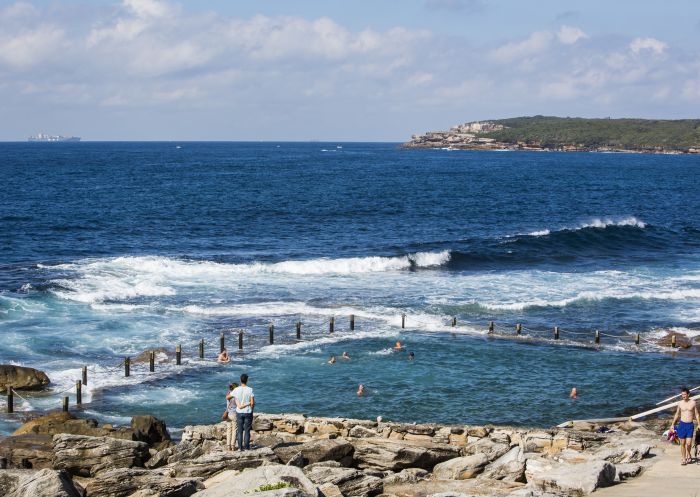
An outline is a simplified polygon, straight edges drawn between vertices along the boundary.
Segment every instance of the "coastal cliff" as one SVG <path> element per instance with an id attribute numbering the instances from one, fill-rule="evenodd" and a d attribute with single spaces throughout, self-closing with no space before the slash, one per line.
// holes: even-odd
<path id="1" fill-rule="evenodd" d="M 480 150 L 586 151 L 679 154 L 700 154 L 700 120 L 595 119 L 551 117 L 547 116 L 535 116 L 471 122 L 454 126 L 446 131 L 430 131 L 420 135 L 413 135 L 410 141 L 403 144 L 403 148 L 430 148 Z"/>

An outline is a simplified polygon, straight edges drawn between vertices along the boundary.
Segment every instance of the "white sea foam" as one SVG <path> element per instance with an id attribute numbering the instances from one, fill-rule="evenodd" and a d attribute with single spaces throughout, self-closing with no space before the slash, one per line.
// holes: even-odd
<path id="1" fill-rule="evenodd" d="M 595 218 L 582 222 L 575 226 L 563 226 L 553 230 L 547 229 L 535 230 L 525 234 L 529 236 L 538 237 L 550 235 L 552 232 L 569 231 L 576 231 L 589 228 L 603 229 L 612 226 L 633 226 L 642 229 L 646 228 L 647 224 L 643 221 L 633 216 L 628 216 L 626 217 L 613 217 Z"/>
<path id="2" fill-rule="evenodd" d="M 116 300 L 127 300 L 139 297 L 159 297 L 176 295 L 179 286 L 196 287 L 205 287 L 218 284 L 234 285 L 243 277 L 251 277 L 269 275 L 313 276 L 324 275 L 347 275 L 406 270 L 412 267 L 431 267 L 443 265 L 450 260 L 450 252 L 421 252 L 402 256 L 388 257 L 372 256 L 368 257 L 329 259 L 325 258 L 299 261 L 286 261 L 275 263 L 226 264 L 207 261 L 188 261 L 157 256 L 127 257 L 83 261 L 53 267 L 61 271 L 75 274 L 75 278 L 60 278 L 52 282 L 59 287 L 52 292 L 63 298 L 90 304 Z"/>

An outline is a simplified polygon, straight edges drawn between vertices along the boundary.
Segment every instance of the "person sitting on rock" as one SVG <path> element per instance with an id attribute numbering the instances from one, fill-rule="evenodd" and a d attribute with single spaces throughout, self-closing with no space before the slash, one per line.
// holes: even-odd
<path id="1" fill-rule="evenodd" d="M 219 354 L 217 361 L 220 363 L 228 363 L 230 362 L 230 358 L 226 349 L 222 349 L 224 350 Z"/>

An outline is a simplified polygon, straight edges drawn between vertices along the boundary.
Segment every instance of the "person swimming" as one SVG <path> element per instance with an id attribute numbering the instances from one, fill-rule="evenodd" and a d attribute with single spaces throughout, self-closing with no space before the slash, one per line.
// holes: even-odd
<path id="1" fill-rule="evenodd" d="M 230 358 L 226 349 L 222 349 L 224 350 L 219 354 L 217 361 L 220 363 L 226 363 L 230 362 Z"/>
<path id="2" fill-rule="evenodd" d="M 408 353 L 408 360 L 413 360 L 415 359 L 415 355 L 412 351 Z"/>
<path id="3" fill-rule="evenodd" d="M 572 399 L 576 399 L 577 397 L 577 391 L 576 387 L 571 388 L 570 397 Z"/>
<path id="4" fill-rule="evenodd" d="M 336 362 L 336 356 L 332 354 L 327 362 L 329 364 L 335 364 Z"/>
<path id="5" fill-rule="evenodd" d="M 364 396 L 365 392 L 365 388 L 363 384 L 359 384 L 357 392 L 357 396 L 359 397 Z"/>
<path id="6" fill-rule="evenodd" d="M 397 341 L 394 347 L 395 350 L 401 350 L 402 348 L 401 342 L 399 341 Z"/>
<path id="7" fill-rule="evenodd" d="M 350 360 L 350 357 L 347 351 L 344 351 L 342 354 L 341 358 L 345 360 Z"/>

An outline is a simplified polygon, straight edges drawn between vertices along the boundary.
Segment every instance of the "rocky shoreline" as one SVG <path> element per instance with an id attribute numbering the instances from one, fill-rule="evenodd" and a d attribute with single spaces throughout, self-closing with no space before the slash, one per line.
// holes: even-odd
<path id="1" fill-rule="evenodd" d="M 149 416 L 135 416 L 130 427 L 99 426 L 95 420 L 74 418 L 70 413 L 56 412 L 30 421 L 0 443 L 0 495 L 11 497 L 176 497 L 269 496 L 383 497 L 456 496 L 535 497 L 582 496 L 640 474 L 651 462 L 660 435 L 654 430 L 655 420 L 646 424 L 627 422 L 614 425 L 609 433 L 598 433 L 596 424 L 578 423 L 570 429 L 530 429 L 510 427 L 398 423 L 355 419 L 307 417 L 301 414 L 255 414 L 252 437 L 253 451 L 229 451 L 225 449 L 226 423 L 185 427 L 180 443 L 173 443 L 163 422 Z"/>

